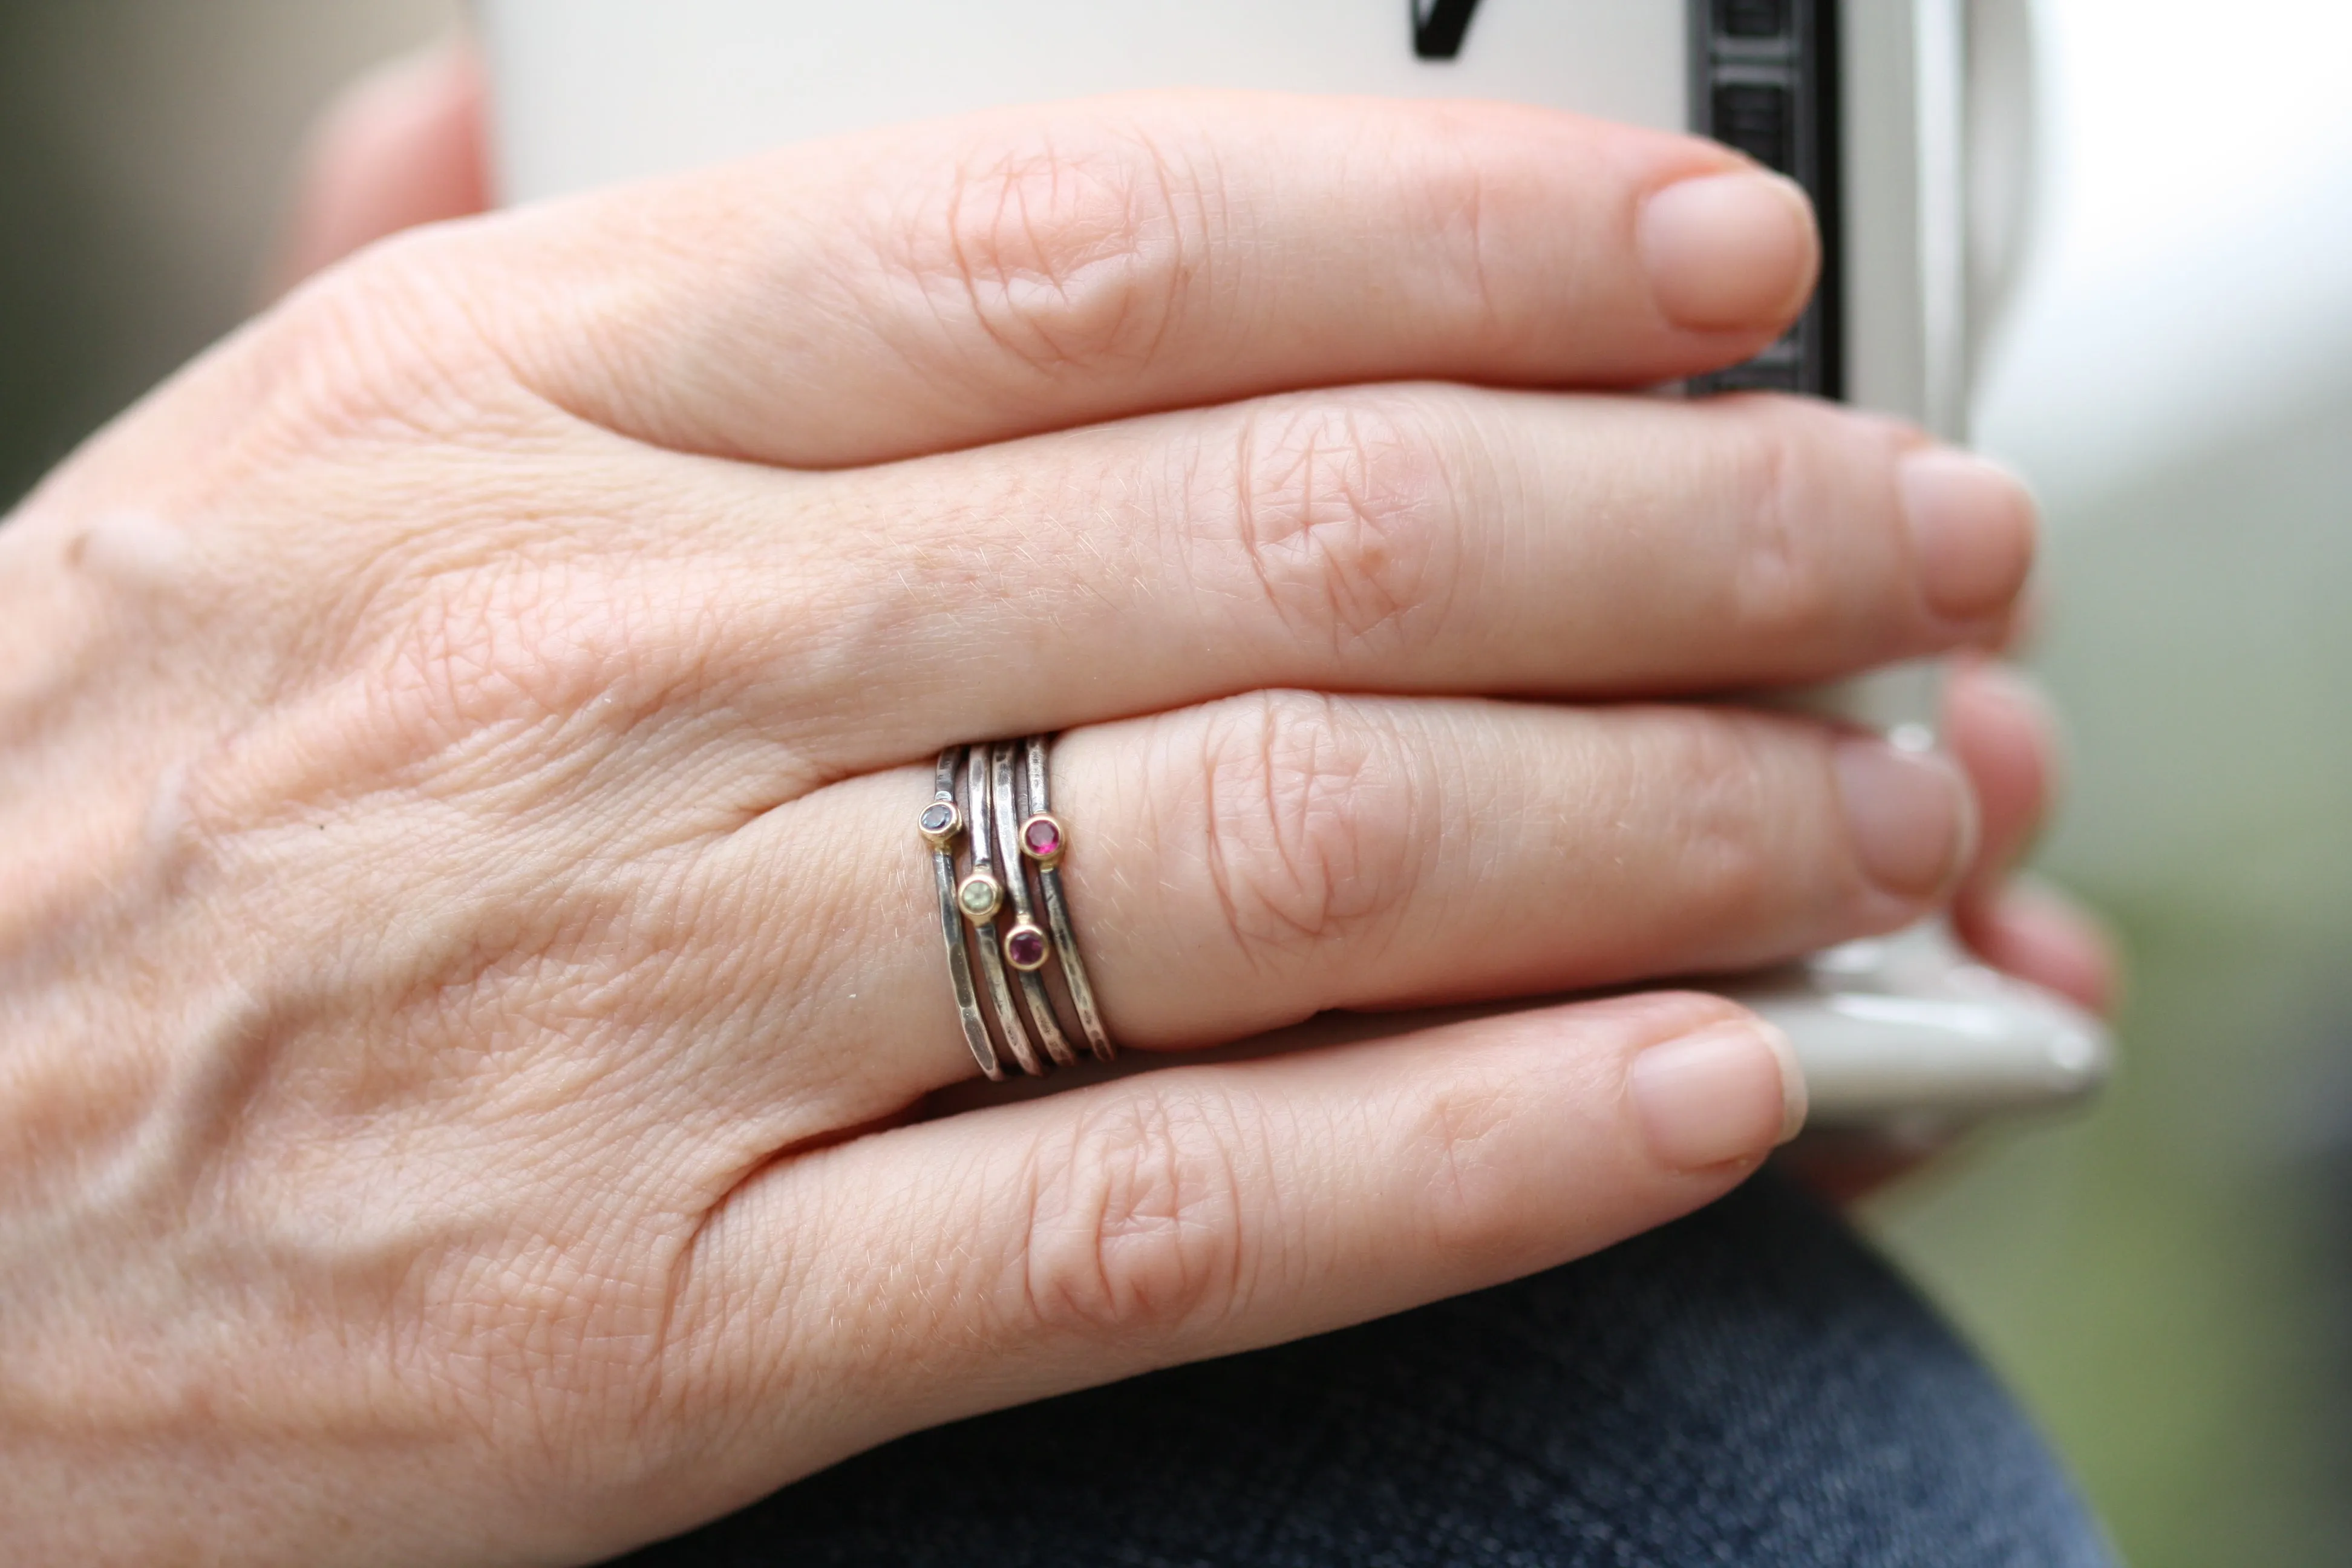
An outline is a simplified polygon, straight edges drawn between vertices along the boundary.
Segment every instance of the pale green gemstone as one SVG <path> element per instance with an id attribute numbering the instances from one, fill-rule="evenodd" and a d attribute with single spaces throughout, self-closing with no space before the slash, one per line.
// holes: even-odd
<path id="1" fill-rule="evenodd" d="M 962 907 L 970 913 L 977 917 L 991 914 L 997 905 L 1000 895 L 997 889 L 993 884 L 982 879 L 974 879 L 964 883 L 960 895 Z"/>

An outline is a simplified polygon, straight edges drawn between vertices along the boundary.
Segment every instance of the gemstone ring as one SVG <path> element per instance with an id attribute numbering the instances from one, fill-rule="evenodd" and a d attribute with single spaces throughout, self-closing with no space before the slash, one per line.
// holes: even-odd
<path id="1" fill-rule="evenodd" d="M 1017 840 L 1014 763 L 1015 742 L 1001 742 L 989 748 L 992 805 L 996 840 L 1006 846 L 1007 873 L 1005 881 L 1013 920 L 1002 940 L 1005 962 L 1014 972 L 1036 1038 L 1054 1063 L 1066 1066 L 1076 1061 L 1076 1053 L 1061 1028 L 1041 973 L 1052 953 L 1045 931 L 1034 921 L 1028 879 L 1020 857 L 1012 847 Z"/>
<path id="2" fill-rule="evenodd" d="M 1023 858 L 1035 865 L 1046 922 L 1080 1031 L 1097 1059 L 1111 1061 L 1118 1052 L 1105 1025 L 1076 943 L 1060 868 L 1068 839 L 1062 823 L 1051 813 L 1047 737 L 1033 735 L 1022 742 L 1025 754 L 1024 805 L 1025 814 L 1019 840 Z"/>
<path id="3" fill-rule="evenodd" d="M 970 927 L 981 977 L 1001 1042 L 1026 1075 L 1041 1076 L 1045 1070 L 1015 997 L 1003 959 L 996 917 L 1004 907 L 1006 886 L 994 863 L 990 747 L 983 743 L 965 747 L 961 805 L 971 857 L 971 868 L 958 888 L 961 916 Z M 1016 880 L 1024 875 L 1016 854 L 1005 869 Z"/>
<path id="4" fill-rule="evenodd" d="M 962 832 L 962 816 L 956 802 L 956 784 L 961 748 L 950 748 L 941 752 L 938 762 L 935 798 L 919 817 L 919 830 L 932 850 L 937 895 L 947 940 L 947 955 L 951 985 L 965 1041 L 982 1074 L 992 1082 L 1005 1078 L 978 1003 L 963 937 L 962 890 L 956 879 L 954 848 Z"/>
<path id="5" fill-rule="evenodd" d="M 1067 830 L 1050 809 L 1047 738 L 1036 735 L 1022 741 L 950 747 L 939 755 L 934 797 L 918 816 L 918 832 L 930 850 L 952 992 L 967 1045 L 984 1077 L 1003 1080 L 999 1047 L 1028 1074 L 1038 1075 L 1077 1059 L 1072 1034 L 1084 1038 L 1094 1057 L 1107 1061 L 1116 1055 L 1076 942 L 1060 863 L 1067 847 Z M 1056 966 L 1077 1030 L 1067 1030 L 1046 976 Z M 969 864 L 958 877 L 958 847 L 969 848 Z"/>

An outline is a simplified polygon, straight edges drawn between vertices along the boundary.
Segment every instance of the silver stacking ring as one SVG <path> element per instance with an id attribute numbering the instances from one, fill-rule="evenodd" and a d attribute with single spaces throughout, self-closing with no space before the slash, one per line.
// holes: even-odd
<path id="1" fill-rule="evenodd" d="M 918 827 L 931 851 L 951 988 L 966 1044 L 983 1075 L 1000 1082 L 1005 1076 L 998 1047 L 1027 1074 L 1038 1075 L 1078 1058 L 1046 976 L 1057 968 L 1080 1037 L 1097 1058 L 1109 1061 L 1116 1054 L 1076 944 L 1060 865 L 1067 847 L 1066 830 L 1050 810 L 1047 738 L 1039 737 L 950 748 L 939 756 L 934 799 L 922 810 Z M 969 852 L 959 877 L 958 847 Z"/>
<path id="2" fill-rule="evenodd" d="M 1096 1058 L 1108 1062 L 1118 1054 L 1104 1023 L 1076 944 L 1059 866 L 1067 846 L 1067 835 L 1061 822 L 1051 814 L 1046 737 L 1034 735 L 1022 743 L 1025 752 L 1025 796 L 1019 841 L 1023 857 L 1036 867 L 1053 949 L 1060 956 L 1063 977 L 1083 1035 Z"/>
<path id="3" fill-rule="evenodd" d="M 1005 905 L 1004 883 L 995 866 L 988 748 L 985 744 L 965 748 L 962 805 L 971 868 L 959 887 L 959 903 L 974 939 L 982 978 L 1003 1043 L 1024 1073 L 1039 1077 L 1045 1071 L 1015 1002 L 1001 952 L 997 916 Z M 1015 856 L 1009 869 L 1019 877 L 1019 859 Z"/>
<path id="4" fill-rule="evenodd" d="M 1055 1065 L 1071 1065 L 1077 1058 L 1059 1025 L 1041 973 L 1053 955 L 1053 944 L 1033 918 L 1029 882 L 1021 864 L 1023 854 L 1013 847 L 1021 843 L 1014 795 L 1014 742 L 1002 741 L 990 748 L 991 793 L 995 842 L 1003 845 L 1011 874 L 1004 879 L 1014 920 L 1002 939 L 1004 962 L 1015 973 L 1036 1038 Z"/>
<path id="5" fill-rule="evenodd" d="M 964 939 L 963 893 L 956 877 L 955 847 L 963 835 L 964 817 L 957 802 L 956 783 L 962 748 L 949 748 L 939 758 L 935 797 L 919 816 L 919 830 L 932 850 L 937 892 L 945 935 L 950 981 L 965 1040 L 982 1073 L 992 1082 L 1005 1078 L 979 1006 Z"/>

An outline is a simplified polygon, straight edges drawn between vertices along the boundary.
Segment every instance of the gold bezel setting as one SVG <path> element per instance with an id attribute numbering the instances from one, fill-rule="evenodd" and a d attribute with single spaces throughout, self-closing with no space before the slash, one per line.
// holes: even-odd
<path id="1" fill-rule="evenodd" d="M 1043 929 L 1024 918 L 1012 926 L 1003 938 L 1003 946 L 1006 963 L 1025 973 L 1033 973 L 1044 968 L 1052 956 L 1050 940 Z"/>
<path id="2" fill-rule="evenodd" d="M 951 849 L 961 835 L 963 826 L 961 813 L 951 800 L 936 800 L 926 806 L 918 822 L 919 831 L 927 843 L 937 851 Z"/>
<path id="3" fill-rule="evenodd" d="M 1021 853 L 1028 859 L 1043 867 L 1056 867 L 1066 849 L 1067 835 L 1060 820 L 1048 812 L 1031 815 L 1022 825 L 1018 838 Z"/>
<path id="4" fill-rule="evenodd" d="M 1003 906 L 1003 886 L 992 873 L 978 872 L 966 877 L 957 888 L 957 905 L 963 917 L 973 925 L 984 924 L 992 921 Z"/>

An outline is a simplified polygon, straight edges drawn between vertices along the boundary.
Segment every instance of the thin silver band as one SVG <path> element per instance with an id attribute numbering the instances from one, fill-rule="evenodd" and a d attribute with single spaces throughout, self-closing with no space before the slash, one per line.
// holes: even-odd
<path id="1" fill-rule="evenodd" d="M 1003 1081 L 1005 1078 L 979 1005 L 966 949 L 965 922 L 960 911 L 953 843 L 961 831 L 961 820 L 951 816 L 940 833 L 923 832 L 931 848 L 939 905 L 946 941 L 948 966 L 961 1026 L 967 1044 L 982 1073 L 992 1081 Z M 961 748 L 949 748 L 940 755 L 934 805 L 956 806 L 956 781 Z"/>
<path id="2" fill-rule="evenodd" d="M 1046 1069 L 1031 1040 L 1010 985 L 1000 946 L 1000 932 L 992 913 L 988 919 L 971 921 L 983 983 L 1004 1045 L 1026 1075 L 1042 1076 Z M 973 864 L 967 879 L 992 877 L 1002 886 L 1008 879 L 996 868 L 992 847 L 992 809 L 987 744 L 968 746 L 963 773 L 963 810 Z M 1017 863 L 1008 868 L 1014 879 L 1023 874 Z"/>
<path id="3" fill-rule="evenodd" d="M 1013 916 L 1013 927 L 1005 934 L 1003 951 L 1006 963 L 1014 970 L 1036 1038 L 1055 1063 L 1067 1067 L 1077 1060 L 1076 1053 L 1059 1024 L 1050 994 L 1038 970 L 1052 957 L 1056 945 L 1034 920 L 1020 837 L 1016 805 L 1014 762 L 1016 742 L 1001 741 L 990 748 L 993 840 L 1003 847 L 1006 889 Z M 1032 936 L 1042 949 L 1036 963 L 1024 965 L 1017 955 L 1019 942 Z"/>
<path id="4" fill-rule="evenodd" d="M 1106 1027 L 1075 938 L 1058 862 L 1067 845 L 1058 840 L 1055 855 L 1037 861 L 1038 879 L 1048 929 L 1081 1030 L 1094 1056 L 1108 1062 L 1118 1052 Z M 1024 818 L 1051 816 L 1047 736 L 1030 736 L 1024 741 L 1026 800 L 1024 805 Z"/>

